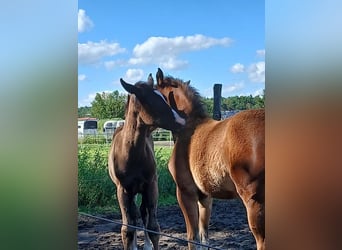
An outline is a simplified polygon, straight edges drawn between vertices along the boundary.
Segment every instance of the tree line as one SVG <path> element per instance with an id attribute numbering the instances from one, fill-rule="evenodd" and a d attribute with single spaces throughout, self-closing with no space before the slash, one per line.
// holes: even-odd
<path id="1" fill-rule="evenodd" d="M 119 118 L 124 119 L 126 101 L 127 99 L 127 94 L 121 94 L 117 91 L 110 93 L 103 92 L 101 93 L 97 93 L 90 107 L 88 106 L 78 108 L 78 117 L 95 117 L 99 119 L 106 119 Z M 260 96 L 254 96 L 251 95 L 247 96 L 243 96 L 221 97 L 221 111 L 244 110 L 251 109 L 264 108 L 264 95 Z M 213 112 L 214 102 L 214 98 L 201 98 L 210 116 L 212 116 Z"/>

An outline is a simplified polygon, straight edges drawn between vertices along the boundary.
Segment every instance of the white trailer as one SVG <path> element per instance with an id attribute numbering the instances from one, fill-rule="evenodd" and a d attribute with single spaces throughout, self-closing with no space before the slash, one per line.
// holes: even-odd
<path id="1" fill-rule="evenodd" d="M 97 135 L 98 122 L 96 118 L 79 118 L 78 121 L 78 138 L 83 138 L 88 135 Z"/>

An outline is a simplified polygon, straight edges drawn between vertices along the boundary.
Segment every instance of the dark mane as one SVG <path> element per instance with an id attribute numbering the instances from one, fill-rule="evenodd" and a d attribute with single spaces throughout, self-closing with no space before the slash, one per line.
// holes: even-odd
<path id="1" fill-rule="evenodd" d="M 127 117 L 127 114 L 130 100 L 130 94 L 128 94 L 127 99 L 125 106 L 125 117 Z"/>
<path id="2" fill-rule="evenodd" d="M 164 78 L 165 83 L 166 82 L 167 86 L 176 86 L 181 89 L 184 93 L 187 99 L 191 101 L 193 109 L 191 113 L 191 117 L 202 118 L 206 118 L 209 116 L 202 100 L 202 98 L 196 88 L 192 87 L 188 82 L 184 82 L 183 80 L 169 76 L 168 76 Z"/>

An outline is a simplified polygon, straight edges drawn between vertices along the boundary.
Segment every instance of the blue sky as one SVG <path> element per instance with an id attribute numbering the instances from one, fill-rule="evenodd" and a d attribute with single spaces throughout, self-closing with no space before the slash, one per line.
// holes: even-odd
<path id="1" fill-rule="evenodd" d="M 185 80 L 191 80 L 191 84 L 197 89 L 202 96 L 213 97 L 213 84 L 222 83 L 222 96 L 259 95 L 265 87 L 265 34 L 264 1 L 256 0 L 252 1 L 244 0 L 205 0 L 141 1 L 135 0 L 117 1 L 105 0 L 99 1 L 79 0 L 78 22 L 78 106 L 89 106 L 96 93 L 117 91 L 125 93 L 119 82 L 120 77 L 131 83 L 147 79 L 148 74 L 152 73 L 154 77 L 158 67 L 162 69 L 165 75 L 169 75 Z"/>

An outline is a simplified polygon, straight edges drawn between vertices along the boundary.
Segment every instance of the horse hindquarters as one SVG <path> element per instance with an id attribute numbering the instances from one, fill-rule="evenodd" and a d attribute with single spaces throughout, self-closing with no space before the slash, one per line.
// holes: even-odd
<path id="1" fill-rule="evenodd" d="M 230 119 L 227 133 L 229 152 L 231 178 L 236 186 L 236 189 L 246 208 L 249 226 L 256 241 L 258 250 L 265 249 L 265 123 L 264 125 L 265 115 L 264 110 L 250 110 L 239 113 Z"/>

